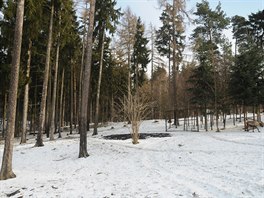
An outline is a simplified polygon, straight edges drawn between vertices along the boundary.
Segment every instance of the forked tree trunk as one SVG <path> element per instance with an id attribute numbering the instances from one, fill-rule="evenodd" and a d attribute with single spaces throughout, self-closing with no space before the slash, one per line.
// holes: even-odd
<path id="1" fill-rule="evenodd" d="M 91 68 L 92 54 L 93 34 L 94 24 L 94 20 L 95 6 L 96 0 L 91 0 L 90 3 L 89 24 L 89 26 L 87 36 L 87 49 L 86 56 L 85 65 L 83 73 L 82 94 L 81 95 L 82 98 L 81 103 L 80 124 L 80 141 L 79 154 L 79 158 L 86 157 L 88 157 L 87 146 L 87 107 L 89 103 L 89 98 L 90 80 Z"/>
<path id="2" fill-rule="evenodd" d="M 44 146 L 43 141 L 43 131 L 45 120 L 46 104 L 47 94 L 49 75 L 50 56 L 52 44 L 53 20 L 54 14 L 54 3 L 52 0 L 51 14 L 50 19 L 49 30 L 48 43 L 46 55 L 45 69 L 44 74 L 44 79 L 42 91 L 41 103 L 39 116 L 38 131 L 37 140 L 35 146 L 40 147 L 40 146 Z"/>
<path id="3" fill-rule="evenodd" d="M 21 142 L 19 143 L 26 143 L 26 139 L 27 125 L 28 109 L 29 91 L 29 81 L 30 73 L 31 57 L 31 53 L 32 43 L 31 39 L 29 39 L 28 54 L 27 67 L 26 71 L 27 85 L 26 83 L 24 93 L 23 110 L 23 114 L 22 129 Z"/>
<path id="4" fill-rule="evenodd" d="M 101 45 L 101 50 L 100 59 L 99 74 L 97 90 L 96 99 L 95 117 L 94 122 L 94 130 L 93 135 L 97 135 L 98 133 L 97 129 L 98 127 L 98 122 L 100 102 L 100 98 L 101 84 L 102 75 L 103 63 L 104 47 L 104 40 L 105 36 L 104 29 L 104 24 L 102 28 Z"/>
<path id="5" fill-rule="evenodd" d="M 56 103 L 57 87 L 57 81 L 58 71 L 59 59 L 60 43 L 59 41 L 58 41 L 56 50 L 56 54 L 55 71 L 54 76 L 53 93 L 52 97 L 51 112 L 51 117 L 50 134 L 50 140 L 54 140 L 55 126 L 55 119 Z M 59 37 L 58 35 L 58 40 L 59 40 L 60 35 Z"/>
<path id="6" fill-rule="evenodd" d="M 7 127 L 7 131 L 5 141 L 2 163 L 0 174 L 0 180 L 3 180 L 16 177 L 17 176 L 13 173 L 12 166 L 13 146 L 13 142 L 15 126 L 16 109 L 17 103 L 17 96 L 18 86 L 19 74 L 20 60 L 21 50 L 22 36 L 23 28 L 24 6 L 24 0 L 17 0 L 16 20 L 15 31 L 13 45 L 12 61 L 11 70 L 10 81 L 9 94 L 7 112 L 7 118 L 8 122 Z"/>

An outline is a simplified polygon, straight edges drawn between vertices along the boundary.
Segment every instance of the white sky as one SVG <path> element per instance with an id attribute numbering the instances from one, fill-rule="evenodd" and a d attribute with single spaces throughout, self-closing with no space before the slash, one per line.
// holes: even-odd
<path id="1" fill-rule="evenodd" d="M 157 26 L 161 25 L 160 24 L 159 19 L 161 12 L 158 5 L 157 0 L 117 0 L 117 5 L 123 9 L 125 9 L 129 6 L 134 13 L 138 16 L 139 16 L 145 21 L 146 25 L 152 23 Z M 215 0 L 208 0 L 211 7 L 214 8 L 219 3 L 217 2 L 221 2 L 222 6 L 222 8 L 226 13 L 229 17 L 236 15 L 246 16 L 250 14 L 264 9 L 264 0 L 219 0 L 221 1 Z M 194 11 L 197 3 L 202 1 L 200 0 L 186 0 L 187 9 L 189 10 L 193 9 Z"/>
<path id="2" fill-rule="evenodd" d="M 142 20 L 145 24 L 148 29 L 150 24 L 154 25 L 157 29 L 161 24 L 159 18 L 161 14 L 162 10 L 160 9 L 158 4 L 158 0 L 117 0 L 117 7 L 121 7 L 123 11 L 128 7 L 130 7 L 132 11 L 136 16 L 140 16 Z M 221 2 L 222 9 L 226 14 L 229 18 L 233 16 L 238 15 L 246 17 L 252 13 L 255 13 L 264 9 L 264 0 L 208 0 L 211 8 L 215 9 L 219 2 Z M 203 0 L 186 0 L 187 11 L 196 11 L 196 4 L 201 2 Z M 188 44 L 188 38 L 192 31 L 193 27 L 194 26 L 186 24 L 186 40 Z M 232 40 L 232 32 L 230 28 L 224 32 L 231 42 Z M 190 50 L 186 50 L 185 53 L 188 54 L 192 54 Z M 76 1 L 79 3 L 83 2 L 83 0 Z"/>

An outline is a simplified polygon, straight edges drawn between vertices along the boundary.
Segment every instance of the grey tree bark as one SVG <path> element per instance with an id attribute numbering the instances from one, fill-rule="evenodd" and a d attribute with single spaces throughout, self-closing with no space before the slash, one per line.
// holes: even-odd
<path id="1" fill-rule="evenodd" d="M 90 3 L 89 24 L 87 35 L 87 44 L 86 42 L 87 48 L 86 56 L 83 74 L 82 91 L 81 97 L 82 97 L 81 103 L 80 124 L 80 141 L 79 154 L 79 158 L 85 157 L 89 157 L 87 150 L 87 107 L 89 103 L 89 99 L 90 79 L 91 71 L 92 51 L 93 38 L 94 20 L 95 6 L 96 0 L 91 0 Z"/>
<path id="2" fill-rule="evenodd" d="M 16 17 L 16 21 L 14 39 L 13 44 L 12 63 L 11 68 L 10 83 L 8 103 L 7 112 L 7 119 L 8 121 L 7 126 L 7 130 L 5 140 L 4 150 L 3 154 L 2 163 L 0 174 L 0 180 L 4 180 L 16 177 L 12 169 L 13 146 L 14 133 L 15 127 L 16 110 L 17 102 L 17 95 L 19 75 L 21 48 L 23 29 L 24 6 L 24 0 L 17 0 Z"/>

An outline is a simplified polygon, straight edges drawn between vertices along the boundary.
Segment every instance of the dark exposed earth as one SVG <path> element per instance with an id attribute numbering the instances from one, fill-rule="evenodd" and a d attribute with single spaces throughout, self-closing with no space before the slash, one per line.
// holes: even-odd
<path id="1" fill-rule="evenodd" d="M 172 136 L 168 133 L 140 133 L 139 139 L 144 139 L 152 137 L 157 138 L 170 137 Z M 131 138 L 131 134 L 115 134 L 111 135 L 103 136 L 104 139 L 113 140 L 126 140 Z"/>

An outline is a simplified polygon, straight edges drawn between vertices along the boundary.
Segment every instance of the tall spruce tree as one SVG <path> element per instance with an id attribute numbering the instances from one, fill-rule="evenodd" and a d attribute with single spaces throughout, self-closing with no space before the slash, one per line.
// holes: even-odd
<path id="1" fill-rule="evenodd" d="M 144 34 L 144 26 L 141 21 L 140 16 L 137 21 L 135 38 L 135 42 L 133 47 L 132 62 L 131 72 L 133 81 L 133 87 L 136 92 L 138 88 L 138 87 L 142 85 L 145 79 L 145 74 L 147 67 L 147 65 L 150 61 L 149 57 L 150 51 L 147 47 L 148 41 Z"/>

